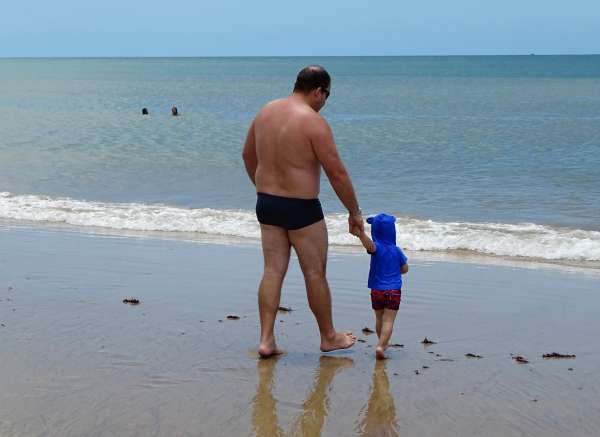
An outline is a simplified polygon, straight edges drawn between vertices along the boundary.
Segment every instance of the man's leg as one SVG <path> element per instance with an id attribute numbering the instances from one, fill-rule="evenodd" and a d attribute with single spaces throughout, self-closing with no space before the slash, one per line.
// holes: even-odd
<path id="1" fill-rule="evenodd" d="M 328 239 L 325 221 L 321 221 L 297 230 L 288 231 L 289 240 L 297 253 L 305 281 L 309 305 L 317 321 L 321 337 L 321 348 L 323 352 L 351 347 L 357 339 L 350 333 L 336 332 L 333 325 L 330 290 L 326 278 L 326 271 Z"/>
<path id="2" fill-rule="evenodd" d="M 282 284 L 287 270 L 290 256 L 290 243 L 286 229 L 275 226 L 261 224 L 261 235 L 264 260 L 264 273 L 259 288 L 258 297 L 261 331 L 260 344 L 257 352 L 262 356 L 266 357 L 281 353 L 276 344 L 274 333 L 274 325 L 280 301 Z"/>
<path id="3" fill-rule="evenodd" d="M 398 311 L 387 308 L 383 310 L 381 333 L 375 352 L 378 359 L 386 358 L 385 355 L 385 350 L 387 349 L 393 330 L 394 322 Z"/>

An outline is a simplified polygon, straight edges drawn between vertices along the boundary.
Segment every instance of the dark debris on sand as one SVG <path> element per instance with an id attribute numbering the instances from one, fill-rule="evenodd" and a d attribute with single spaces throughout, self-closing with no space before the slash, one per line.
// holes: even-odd
<path id="1" fill-rule="evenodd" d="M 479 359 L 484 358 L 480 355 L 471 353 L 468 353 L 464 355 L 466 356 L 464 357 L 471 358 Z"/>
<path id="2" fill-rule="evenodd" d="M 374 333 L 374 332 L 376 332 L 371 329 L 367 327 L 364 327 L 362 330 L 363 334 L 368 335 L 370 335 Z"/>
<path id="3" fill-rule="evenodd" d="M 426 337 L 420 342 L 424 345 L 431 345 L 436 344 L 436 342 L 431 340 Z"/>
<path id="4" fill-rule="evenodd" d="M 279 306 L 278 309 L 278 311 L 283 312 L 292 312 L 292 308 L 291 307 Z"/>
<path id="5" fill-rule="evenodd" d="M 239 316 L 235 315 L 227 315 L 227 320 L 239 320 L 240 318 Z"/>
<path id="6" fill-rule="evenodd" d="M 389 344 L 389 347 L 398 348 L 402 348 L 405 346 L 402 344 L 397 343 L 396 343 Z"/>
<path id="7" fill-rule="evenodd" d="M 138 299 L 134 298 L 124 298 L 122 302 L 126 304 L 133 305 L 139 305 L 140 303 L 140 301 Z"/>
<path id="8" fill-rule="evenodd" d="M 522 356 L 520 355 L 514 355 L 516 356 L 512 356 L 512 359 L 516 361 L 516 362 L 522 364 L 526 364 L 530 362 Z"/>
<path id="9" fill-rule="evenodd" d="M 367 340 L 361 339 L 357 339 L 358 342 L 365 343 L 366 341 Z"/>
<path id="10" fill-rule="evenodd" d="M 576 355 L 564 354 L 557 353 L 555 352 L 551 352 L 553 353 L 544 354 L 543 357 L 545 359 L 572 359 L 576 358 Z"/>

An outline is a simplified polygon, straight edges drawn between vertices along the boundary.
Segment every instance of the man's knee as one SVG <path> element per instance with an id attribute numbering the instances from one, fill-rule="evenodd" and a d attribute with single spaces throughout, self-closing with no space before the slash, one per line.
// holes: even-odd
<path id="1" fill-rule="evenodd" d="M 324 266 L 314 266 L 312 267 L 303 269 L 303 274 L 305 278 L 306 281 L 323 280 L 325 280 L 326 276 L 326 267 Z"/>
<path id="2" fill-rule="evenodd" d="M 282 265 L 277 266 L 269 265 L 264 267 L 263 277 L 272 280 L 283 281 L 287 271 L 287 265 L 284 266 Z"/>

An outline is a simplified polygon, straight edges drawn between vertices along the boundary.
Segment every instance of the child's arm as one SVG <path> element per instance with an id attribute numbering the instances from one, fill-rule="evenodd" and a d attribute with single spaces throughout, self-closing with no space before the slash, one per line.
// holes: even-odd
<path id="1" fill-rule="evenodd" d="M 372 240 L 367 235 L 363 230 L 362 232 L 358 232 L 355 234 L 360 240 L 363 246 L 367 251 L 367 252 L 371 254 L 375 253 L 376 249 L 376 246 Z"/>
<path id="2" fill-rule="evenodd" d="M 407 262 L 408 260 L 406 256 L 400 247 L 397 247 L 400 257 L 400 271 L 402 275 L 407 273 L 409 269 L 408 263 Z"/>

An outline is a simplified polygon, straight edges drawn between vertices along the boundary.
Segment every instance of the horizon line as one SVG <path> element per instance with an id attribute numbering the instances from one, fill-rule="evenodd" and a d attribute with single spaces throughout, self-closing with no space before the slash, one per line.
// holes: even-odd
<path id="1" fill-rule="evenodd" d="M 320 58 L 382 58 L 411 57 L 526 57 L 537 56 L 541 57 L 560 56 L 600 56 L 600 53 L 549 53 L 539 54 L 533 52 L 529 53 L 509 54 L 424 54 L 402 55 L 319 55 L 174 55 L 156 55 L 144 56 L 132 55 L 128 56 L 116 55 L 106 55 L 96 56 L 92 55 L 72 56 L 0 56 L 0 59 L 203 59 L 212 58 L 216 59 L 237 58 Z"/>

